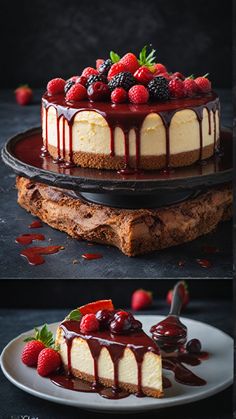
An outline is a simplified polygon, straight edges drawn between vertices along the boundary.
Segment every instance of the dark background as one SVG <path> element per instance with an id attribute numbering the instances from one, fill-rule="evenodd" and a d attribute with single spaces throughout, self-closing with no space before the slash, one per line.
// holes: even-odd
<path id="1" fill-rule="evenodd" d="M 214 87 L 231 87 L 232 11 L 231 0 L 220 4 L 214 0 L 182 1 L 166 0 L 103 0 L 97 1 L 79 0 L 22 0 L 18 2 L 10 2 L 5 0 L 1 2 L 0 17 L 1 60 L 0 71 L 0 87 L 15 87 L 26 82 L 34 87 L 44 86 L 49 79 L 56 77 L 68 77 L 80 73 L 85 66 L 95 66 L 95 58 L 106 58 L 112 49 L 120 54 L 130 51 L 138 53 L 145 44 L 151 43 L 157 51 L 158 61 L 165 63 L 170 71 L 181 71 L 186 75 L 202 75 L 209 72 Z"/>

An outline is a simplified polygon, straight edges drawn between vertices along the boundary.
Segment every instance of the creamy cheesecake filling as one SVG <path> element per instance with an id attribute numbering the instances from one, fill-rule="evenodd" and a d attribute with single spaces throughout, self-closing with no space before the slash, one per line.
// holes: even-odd
<path id="1" fill-rule="evenodd" d="M 123 158 L 127 167 L 130 159 L 135 159 L 136 168 L 139 168 L 141 158 L 165 157 L 162 164 L 168 167 L 171 162 L 171 157 L 185 153 L 196 153 L 195 160 L 201 160 L 204 156 L 204 149 L 211 147 L 211 151 L 207 153 L 207 157 L 213 154 L 218 143 L 220 131 L 219 100 L 217 95 L 213 94 L 209 97 L 204 97 L 193 100 L 185 99 L 181 101 L 172 101 L 168 103 L 149 106 L 145 105 L 134 108 L 126 104 L 118 108 L 106 103 L 98 103 L 94 109 L 92 103 L 81 103 L 81 108 L 74 106 L 70 107 L 59 98 L 54 100 L 47 95 L 43 97 L 42 118 L 43 136 L 45 148 L 50 152 L 57 149 L 57 159 L 73 160 L 73 154 L 95 156 L 104 156 L 111 159 Z M 187 165 L 186 158 L 183 164 L 180 160 L 180 165 Z M 55 151 L 52 156 L 55 158 Z"/>

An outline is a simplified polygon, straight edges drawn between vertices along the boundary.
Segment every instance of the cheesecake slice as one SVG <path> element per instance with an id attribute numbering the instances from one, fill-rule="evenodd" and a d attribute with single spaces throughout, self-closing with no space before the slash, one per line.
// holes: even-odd
<path id="1" fill-rule="evenodd" d="M 123 390 L 140 395 L 145 395 L 158 398 L 162 396 L 162 364 L 160 352 L 156 343 L 142 330 L 142 326 L 140 322 L 134 319 L 131 313 L 119 311 L 110 310 L 109 316 L 109 320 L 104 328 L 104 321 L 99 321 L 98 331 L 85 331 L 83 327 L 83 319 L 86 315 L 79 320 L 64 320 L 58 328 L 57 332 L 56 343 L 59 347 L 60 354 L 65 371 L 69 374 L 80 379 L 97 384 L 101 384 L 106 387 L 112 387 L 116 391 Z M 104 310 L 100 310 L 92 315 L 98 319 L 103 315 Z M 129 327 L 129 322 L 133 322 L 133 326 Z M 119 324 L 124 324 L 121 328 Z M 115 332 L 116 328 L 120 330 Z M 105 313 L 107 317 L 107 309 Z"/>

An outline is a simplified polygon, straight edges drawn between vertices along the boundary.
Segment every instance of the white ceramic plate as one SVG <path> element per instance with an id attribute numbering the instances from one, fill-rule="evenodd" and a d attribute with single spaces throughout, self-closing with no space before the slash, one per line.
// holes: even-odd
<path id="1" fill-rule="evenodd" d="M 127 412 L 143 411 L 168 407 L 189 403 L 198 400 L 206 398 L 221 391 L 232 384 L 233 380 L 233 339 L 221 331 L 207 324 L 184 318 L 182 318 L 183 323 L 187 326 L 189 334 L 188 338 L 198 338 L 202 343 L 203 350 L 208 351 L 210 355 L 209 359 L 196 367 L 189 367 L 198 375 L 207 381 L 207 385 L 200 387 L 192 387 L 179 384 L 173 378 L 173 373 L 170 371 L 165 371 L 165 375 L 171 379 L 173 386 L 165 391 L 165 397 L 161 399 L 149 398 L 138 398 L 132 395 L 126 398 L 119 400 L 113 400 L 105 399 L 97 394 L 77 392 L 61 388 L 53 384 L 49 379 L 40 377 L 35 369 L 29 368 L 22 363 L 20 359 L 21 354 L 24 344 L 23 340 L 25 336 L 33 334 L 31 330 L 15 338 L 6 346 L 1 355 L 1 366 L 4 374 L 12 383 L 21 389 L 37 397 L 54 402 L 78 407 L 96 411 Z M 151 326 L 161 320 L 163 316 L 136 316 L 143 324 L 144 330 L 148 333 Z M 50 330 L 55 333 L 58 323 L 49 325 Z"/>

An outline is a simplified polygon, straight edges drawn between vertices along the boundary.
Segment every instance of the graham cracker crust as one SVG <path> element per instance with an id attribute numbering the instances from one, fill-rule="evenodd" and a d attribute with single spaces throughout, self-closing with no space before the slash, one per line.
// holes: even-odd
<path id="1" fill-rule="evenodd" d="M 117 246 L 126 256 L 135 256 L 188 242 L 215 229 L 219 222 L 232 218 L 232 204 L 233 198 L 231 185 L 226 185 L 209 190 L 196 198 L 190 199 L 181 203 L 158 209 L 139 209 L 133 210 L 112 208 L 85 202 L 73 197 L 68 191 L 43 184 L 37 183 L 23 177 L 17 177 L 16 186 L 18 190 L 18 204 L 52 227 L 65 232 L 74 238 L 110 245 Z"/>
<path id="2" fill-rule="evenodd" d="M 75 165 L 86 168 L 108 169 L 113 170 L 120 170 L 125 168 L 125 156 L 113 156 L 102 154 L 79 152 L 72 152 L 72 160 Z M 170 162 L 171 167 L 179 167 L 191 165 L 200 159 L 200 149 L 187 152 L 179 153 L 174 155 L 170 155 Z M 166 158 L 165 154 L 160 156 L 140 156 L 139 168 L 148 170 L 161 169 L 166 167 Z M 202 160 L 206 159 L 210 157 L 214 154 L 214 145 L 212 144 L 202 148 Z M 58 155 L 57 147 L 48 144 L 48 153 L 55 159 L 57 159 Z M 129 157 L 129 167 L 136 168 L 136 161 L 135 157 Z M 66 150 L 64 161 L 70 161 L 69 154 Z"/>

